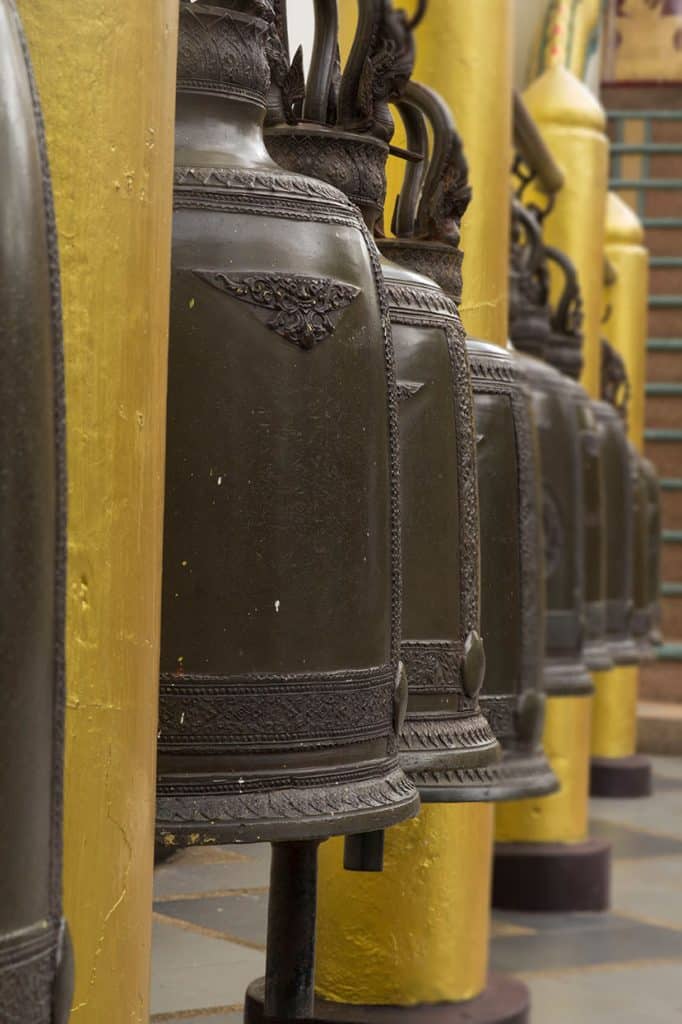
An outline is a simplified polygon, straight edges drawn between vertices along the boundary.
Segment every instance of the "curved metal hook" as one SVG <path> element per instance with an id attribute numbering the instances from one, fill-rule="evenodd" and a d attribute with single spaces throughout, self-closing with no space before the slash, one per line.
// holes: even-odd
<path id="1" fill-rule="evenodd" d="M 420 23 L 422 21 L 428 6 L 428 0 L 418 0 L 417 8 L 412 18 L 407 21 L 407 26 L 409 30 L 415 29 Z"/>

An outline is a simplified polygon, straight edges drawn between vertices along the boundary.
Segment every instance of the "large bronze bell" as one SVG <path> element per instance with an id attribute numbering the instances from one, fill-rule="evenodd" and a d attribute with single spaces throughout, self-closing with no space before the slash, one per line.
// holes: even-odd
<path id="1" fill-rule="evenodd" d="M 602 340 L 601 401 L 594 403 L 595 412 L 603 431 L 604 500 L 605 505 L 607 545 L 606 598 L 606 636 L 614 664 L 633 664 L 639 660 L 637 647 L 632 634 L 633 600 L 633 553 L 634 549 L 633 488 L 630 447 L 626 436 L 624 418 L 626 380 L 623 362 L 607 342 Z"/>
<path id="2" fill-rule="evenodd" d="M 593 402 L 578 381 L 583 366 L 582 347 L 582 301 L 575 267 L 564 253 L 546 244 L 545 254 L 550 265 L 554 265 L 557 274 L 559 298 L 550 312 L 550 329 L 544 353 L 544 360 L 562 373 L 565 387 L 570 387 L 580 444 L 582 493 L 583 606 L 582 610 L 584 631 L 582 656 L 585 666 L 591 671 L 607 671 L 613 663 L 606 635 L 606 576 L 607 570 L 605 486 L 602 446 L 603 431 L 596 414 Z"/>
<path id="3" fill-rule="evenodd" d="M 515 199 L 512 204 L 512 234 L 510 268 L 510 338 L 516 349 L 528 354 L 520 357 L 531 388 L 534 418 L 539 438 L 542 491 L 546 612 L 544 687 L 550 695 L 575 695 L 592 692 L 593 684 L 583 658 L 584 628 L 583 449 L 592 444 L 582 398 L 577 392 L 579 386 L 543 360 L 550 343 L 549 272 L 538 215 Z"/>
<path id="4" fill-rule="evenodd" d="M 66 512 L 63 366 L 58 251 L 41 112 L 19 17 L 13 0 L 0 0 L 0 437 L 0 556 L 3 572 L 0 642 L 2 699 L 0 703 L 1 789 L 4 836 L 0 848 L 0 1020 L 36 1024 L 64 1024 L 69 1015 L 72 992 L 71 950 L 62 909 L 62 786 L 65 690 L 64 637 L 66 562 L 65 516 Z"/>
<path id="5" fill-rule="evenodd" d="M 647 484 L 647 528 L 648 532 L 647 555 L 647 565 L 648 617 L 649 639 L 652 646 L 656 647 L 662 645 L 660 596 L 661 522 L 660 486 L 656 466 L 648 459 L 640 456 L 641 471 Z"/>
<path id="6" fill-rule="evenodd" d="M 404 699 L 400 662 L 400 547 L 397 404 L 392 351 L 378 257 L 356 208 L 332 186 L 277 168 L 265 150 L 262 133 L 270 76 L 267 56 L 276 40 L 270 0 L 180 1 L 162 624 L 157 824 L 165 844 L 302 839 L 382 828 L 416 812 L 418 793 L 397 764 L 397 736 Z"/>
<path id="7" fill-rule="evenodd" d="M 519 360 L 498 346 L 468 339 L 467 345 L 474 399 L 481 540 L 481 629 L 486 645 L 486 670 L 481 706 L 503 748 L 503 762 L 464 782 L 458 800 L 504 800 L 552 792 L 558 785 L 541 748 L 544 697 L 541 691 L 543 596 L 540 582 L 541 542 L 535 444 L 527 390 Z M 402 266 L 423 272 L 439 283 L 455 310 L 461 297 L 461 251 L 459 247 L 459 224 L 469 202 L 468 167 L 448 108 L 436 93 L 410 82 L 400 107 L 407 127 L 409 149 L 417 149 L 428 136 L 416 117 L 426 118 L 432 140 L 432 158 L 420 182 L 414 169 L 408 171 L 397 206 L 393 225 L 397 238 L 379 241 L 382 251 Z"/>
<path id="8" fill-rule="evenodd" d="M 631 445 L 630 450 L 632 481 L 633 507 L 633 587 L 632 635 L 641 662 L 655 659 L 655 651 L 652 639 L 652 611 L 650 603 L 650 504 L 649 483 L 645 461 Z"/>
<path id="9" fill-rule="evenodd" d="M 469 787 L 490 785 L 495 778 L 500 748 L 478 704 L 484 669 L 483 646 L 479 635 L 478 528 L 475 452 L 471 396 L 463 331 L 455 306 L 431 279 L 383 260 L 382 267 L 387 292 L 395 354 L 400 407 L 403 616 L 401 655 L 407 671 L 409 699 L 400 739 L 400 763 L 418 786 L 422 801 L 468 800 Z M 265 134 L 272 155 L 285 166 L 312 173 L 341 186 L 360 207 L 370 229 L 376 226 L 381 216 L 385 190 L 385 164 L 393 125 L 386 101 L 398 99 L 413 65 L 411 28 L 402 12 L 394 12 L 384 1 L 361 3 L 355 40 L 336 95 L 332 83 L 325 83 L 322 97 L 314 72 L 318 50 L 334 50 L 336 26 L 327 6 L 326 17 L 318 22 L 315 47 L 303 105 L 303 116 L 316 111 L 320 121 L 272 126 Z M 362 107 L 369 92 L 375 99 L 371 110 Z M 331 125 L 328 112 L 339 112 Z M 367 74 L 375 74 L 370 89 Z"/>

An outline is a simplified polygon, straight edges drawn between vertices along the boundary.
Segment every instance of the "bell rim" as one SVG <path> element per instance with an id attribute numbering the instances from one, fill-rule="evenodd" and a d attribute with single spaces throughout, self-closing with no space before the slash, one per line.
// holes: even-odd
<path id="1" fill-rule="evenodd" d="M 474 782 L 469 775 L 457 783 L 444 779 L 418 785 L 421 803 L 449 803 L 502 802 L 539 796 L 546 796 L 557 791 L 560 784 L 545 754 L 541 752 L 527 753 L 503 749 L 502 759 L 485 770 L 486 777 Z"/>
<path id="2" fill-rule="evenodd" d="M 594 692 L 594 686 L 585 657 L 580 656 L 563 659 L 546 658 L 543 670 L 543 690 L 548 697 L 557 696 L 570 696 L 589 695 Z"/>

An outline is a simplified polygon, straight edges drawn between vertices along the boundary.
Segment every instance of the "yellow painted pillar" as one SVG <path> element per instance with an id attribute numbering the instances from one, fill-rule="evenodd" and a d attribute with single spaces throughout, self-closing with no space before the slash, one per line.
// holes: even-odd
<path id="1" fill-rule="evenodd" d="M 148 1022 L 162 519 L 174 105 L 178 0 L 124 0 L 87 6 L 44 0 L 19 0 L 43 105 L 54 188 L 61 260 L 65 339 L 69 491 L 65 820 L 65 903 L 75 945 L 76 989 L 71 1020 L 85 1024 Z"/>
<path id="2" fill-rule="evenodd" d="M 608 153 L 603 109 L 585 86 L 559 62 L 567 55 L 558 51 L 553 64 L 525 90 L 524 99 L 545 140 L 565 174 L 565 183 L 544 223 L 544 240 L 565 251 L 577 268 L 584 302 L 585 364 L 582 382 L 593 398 L 599 395 L 600 345 L 603 292 L 604 223 L 606 202 Z M 496 814 L 496 839 L 500 842 L 582 842 L 587 836 L 587 826 L 592 696 L 549 696 L 543 743 L 552 767 L 562 782 L 559 792 L 548 797 L 499 805 Z M 547 200 L 537 191 L 534 196 L 543 208 Z"/>
<path id="3" fill-rule="evenodd" d="M 384 872 L 377 874 L 359 874 L 342 870 L 342 841 L 333 839 L 320 847 L 319 868 L 316 985 L 318 994 L 337 1003 L 399 1006 L 471 999 L 483 991 L 487 975 L 493 828 L 492 804 L 433 804 L 424 805 L 419 817 L 387 831 Z M 464 277 L 463 319 L 469 333 L 505 346 L 507 340 L 509 179 L 504 169 L 511 166 L 511 0 L 431 0 L 427 14 L 416 33 L 417 61 L 414 79 L 439 91 L 452 107 L 465 146 L 474 198 L 463 221 Z M 342 53 L 355 26 L 357 0 L 340 0 Z M 414 0 L 404 6 L 414 10 Z"/>
<path id="4" fill-rule="evenodd" d="M 628 408 L 628 437 L 638 452 L 643 452 L 648 300 L 648 252 L 644 244 L 644 231 L 638 217 L 617 194 L 609 192 L 606 219 L 606 255 L 616 272 L 615 281 L 606 289 L 606 302 L 610 308 L 610 315 L 604 326 L 604 334 L 624 360 L 630 383 L 630 396 Z M 633 755 L 636 749 L 637 696 L 639 684 L 639 666 L 628 665 L 595 674 L 594 719 L 592 729 L 592 754 L 599 757 L 618 758 Z"/>
<path id="5" fill-rule="evenodd" d="M 513 3 L 506 0 L 430 0 L 426 16 L 416 31 L 417 55 L 414 78 L 439 92 L 449 105 L 464 143 L 472 189 L 472 199 L 462 223 L 461 247 L 464 253 L 462 302 L 460 310 L 465 328 L 470 336 L 506 345 L 508 333 L 508 259 L 510 207 L 508 170 L 512 164 L 511 98 L 513 50 L 512 43 Z"/>
<path id="6" fill-rule="evenodd" d="M 558 64 L 549 68 L 529 86 L 524 95 L 527 107 L 538 125 L 543 137 L 565 174 L 564 186 L 557 195 L 554 207 L 544 222 L 544 237 L 547 242 L 562 249 L 575 265 L 581 286 L 584 310 L 585 364 L 581 382 L 591 396 L 597 397 L 599 392 L 600 328 L 603 309 L 602 268 L 605 238 L 604 233 L 607 187 L 608 144 L 605 132 L 605 115 L 602 107 L 583 83 L 564 67 Z M 542 194 L 536 194 L 539 205 L 546 204 Z"/>

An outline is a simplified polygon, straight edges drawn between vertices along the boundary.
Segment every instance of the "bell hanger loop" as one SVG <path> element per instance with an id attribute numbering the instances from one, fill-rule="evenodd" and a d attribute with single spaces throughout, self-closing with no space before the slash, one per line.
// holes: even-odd
<path id="1" fill-rule="evenodd" d="M 338 59 L 338 12 L 336 0 L 314 0 L 314 37 L 303 105 L 303 120 L 324 124 L 328 123 L 329 101 L 334 75 Z"/>
<path id="2" fill-rule="evenodd" d="M 415 232 L 417 211 L 424 179 L 428 165 L 428 134 L 423 114 L 411 104 L 401 101 L 396 106 L 404 126 L 409 150 L 418 155 L 418 160 L 410 163 L 406 166 L 402 185 L 394 206 L 391 228 L 395 236 L 400 238 L 411 237 Z"/>

